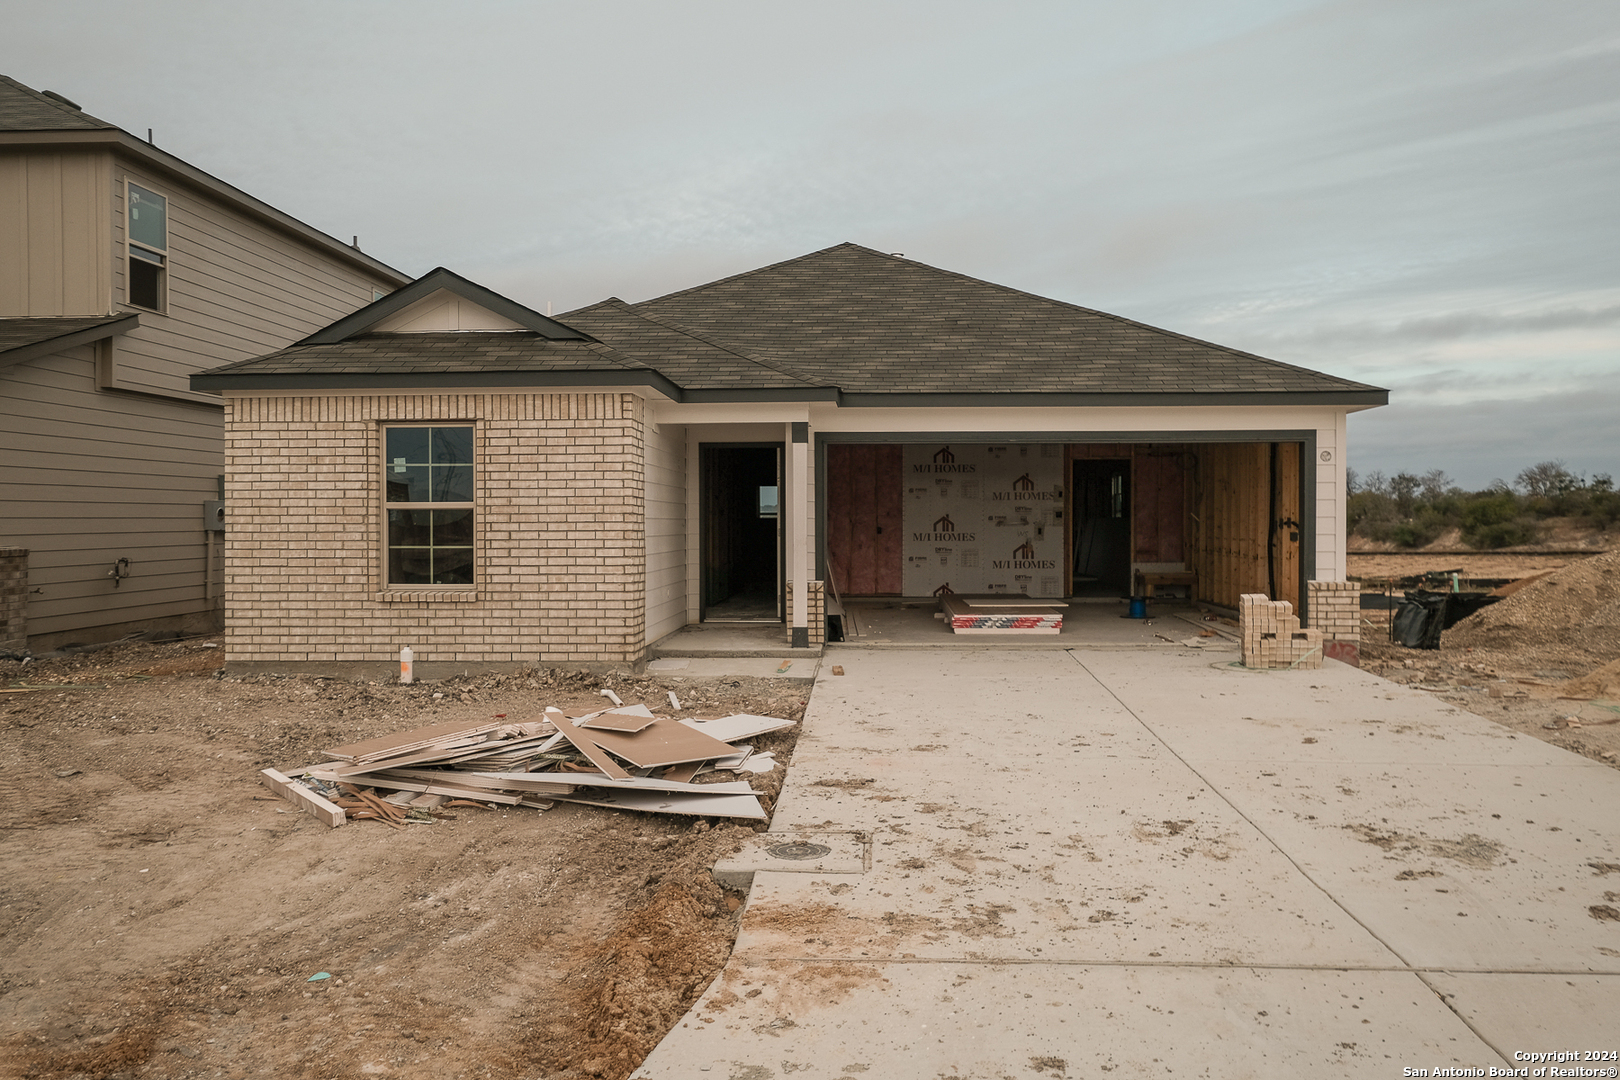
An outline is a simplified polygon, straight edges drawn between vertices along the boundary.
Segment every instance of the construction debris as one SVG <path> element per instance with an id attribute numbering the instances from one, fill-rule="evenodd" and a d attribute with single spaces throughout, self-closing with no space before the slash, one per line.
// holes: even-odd
<path id="1" fill-rule="evenodd" d="M 680 719 L 655 715 L 645 704 L 625 706 L 615 698 L 616 708 L 573 717 L 551 708 L 541 717 L 523 723 L 441 724 L 327 749 L 325 762 L 299 770 L 295 778 L 267 768 L 260 775 L 270 790 L 333 828 L 350 820 L 377 820 L 394 828 L 447 816 L 448 808 L 494 804 L 547 809 L 558 800 L 640 811 L 764 820 L 767 812 L 747 780 L 696 782 L 698 775 L 720 771 L 755 774 L 771 772 L 777 765 L 769 753 L 757 754 L 740 741 L 794 726 L 795 721 L 749 714 Z"/>

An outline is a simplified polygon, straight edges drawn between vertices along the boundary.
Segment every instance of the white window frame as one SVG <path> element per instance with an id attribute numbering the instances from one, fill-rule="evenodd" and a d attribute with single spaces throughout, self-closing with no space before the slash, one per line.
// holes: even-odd
<path id="1" fill-rule="evenodd" d="M 142 180 L 135 180 L 126 175 L 123 179 L 124 211 L 124 289 L 126 305 L 145 311 L 168 312 L 172 224 L 170 220 L 174 200 L 171 195 Z M 133 240 L 131 226 L 132 196 L 130 190 L 134 186 L 164 200 L 164 247 L 160 249 L 150 243 Z M 131 263 L 139 257 L 133 253 L 138 250 L 157 256 L 157 260 L 145 259 L 159 266 L 157 307 L 150 307 L 136 302 L 133 298 Z"/>
<path id="2" fill-rule="evenodd" d="M 380 424 L 377 430 L 377 501 L 380 509 L 378 515 L 378 578 L 383 593 L 396 596 L 426 593 L 458 593 L 470 598 L 475 596 L 479 587 L 481 567 L 482 512 L 480 506 L 481 477 L 483 469 L 482 432 L 476 420 L 410 420 L 390 421 Z M 472 475 L 473 497 L 472 501 L 442 502 L 390 502 L 387 498 L 388 469 L 392 465 L 387 456 L 387 431 L 394 429 L 422 429 L 427 428 L 466 428 L 472 432 Z M 426 583 L 394 583 L 390 577 L 389 511 L 406 509 L 470 510 L 473 514 L 472 533 L 472 581 L 468 583 L 438 584 Z"/>

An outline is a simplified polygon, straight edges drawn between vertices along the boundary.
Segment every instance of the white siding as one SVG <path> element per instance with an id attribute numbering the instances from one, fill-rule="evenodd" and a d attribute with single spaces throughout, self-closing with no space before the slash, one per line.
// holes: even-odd
<path id="1" fill-rule="evenodd" d="M 687 482 L 685 430 L 676 426 L 649 424 L 646 434 L 645 464 L 646 474 L 645 516 L 646 526 L 646 579 L 647 601 L 646 633 L 648 645 L 687 624 Z"/>
<path id="2" fill-rule="evenodd" d="M 0 507 L 0 545 L 29 548 L 29 633 L 35 637 L 152 620 L 174 620 L 189 629 L 206 630 L 212 610 L 204 579 L 207 554 L 202 502 L 214 498 L 223 455 L 219 408 L 148 397 L 109 394 L 96 390 L 94 346 L 85 346 L 0 370 Z M 119 558 L 131 559 L 130 577 L 115 586 L 108 572 Z"/>

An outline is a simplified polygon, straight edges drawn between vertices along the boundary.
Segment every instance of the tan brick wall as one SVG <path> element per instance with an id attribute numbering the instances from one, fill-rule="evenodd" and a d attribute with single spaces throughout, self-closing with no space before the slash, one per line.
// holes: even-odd
<path id="1" fill-rule="evenodd" d="M 334 663 L 390 661 L 409 643 L 419 663 L 517 664 L 626 663 L 640 660 L 644 646 L 645 590 L 643 404 L 634 394 L 511 394 L 234 398 L 227 409 L 226 475 L 230 523 L 226 564 L 227 645 L 232 663 Z M 471 422 L 476 426 L 476 591 L 389 589 L 383 584 L 380 430 L 386 421 Z"/>
<path id="2" fill-rule="evenodd" d="M 1242 594 L 1239 599 L 1240 628 L 1244 666 L 1255 668 L 1320 668 L 1323 660 L 1322 634 L 1319 630 L 1302 628 L 1290 602 L 1271 600 L 1263 594 Z"/>
<path id="3" fill-rule="evenodd" d="M 1361 621 L 1359 592 L 1360 584 L 1356 582 L 1328 581 L 1308 581 L 1310 625 L 1321 630 L 1324 640 L 1359 642 Z"/>
<path id="4" fill-rule="evenodd" d="M 27 614 L 28 610 L 28 548 L 0 547 L 0 650 L 15 652 L 26 652 L 28 640 Z"/>
<path id="5" fill-rule="evenodd" d="M 819 580 L 807 581 L 808 602 L 807 607 L 808 631 L 808 644 L 813 647 L 825 644 L 826 634 L 826 611 L 824 582 Z M 793 604 L 793 582 L 788 580 L 785 584 L 784 610 L 788 613 L 789 634 L 791 634 L 791 628 Z"/>

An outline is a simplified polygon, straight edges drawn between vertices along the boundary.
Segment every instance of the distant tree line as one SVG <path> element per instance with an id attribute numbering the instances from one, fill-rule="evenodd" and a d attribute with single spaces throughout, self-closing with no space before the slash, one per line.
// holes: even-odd
<path id="1" fill-rule="evenodd" d="M 1363 477 L 1348 470 L 1348 526 L 1351 533 L 1376 541 L 1392 542 L 1401 547 L 1419 547 L 1429 544 L 1449 530 L 1458 529 L 1465 543 L 1475 549 L 1491 549 L 1535 543 L 1548 518 L 1572 518 L 1604 532 L 1620 523 L 1620 495 L 1610 474 L 1598 473 L 1589 480 L 1570 471 L 1563 461 L 1546 461 L 1521 471 L 1512 485 L 1499 478 L 1483 491 L 1468 492 L 1455 485 L 1444 471 L 1434 469 L 1420 476 L 1404 472 L 1389 478 L 1379 471 Z"/>

